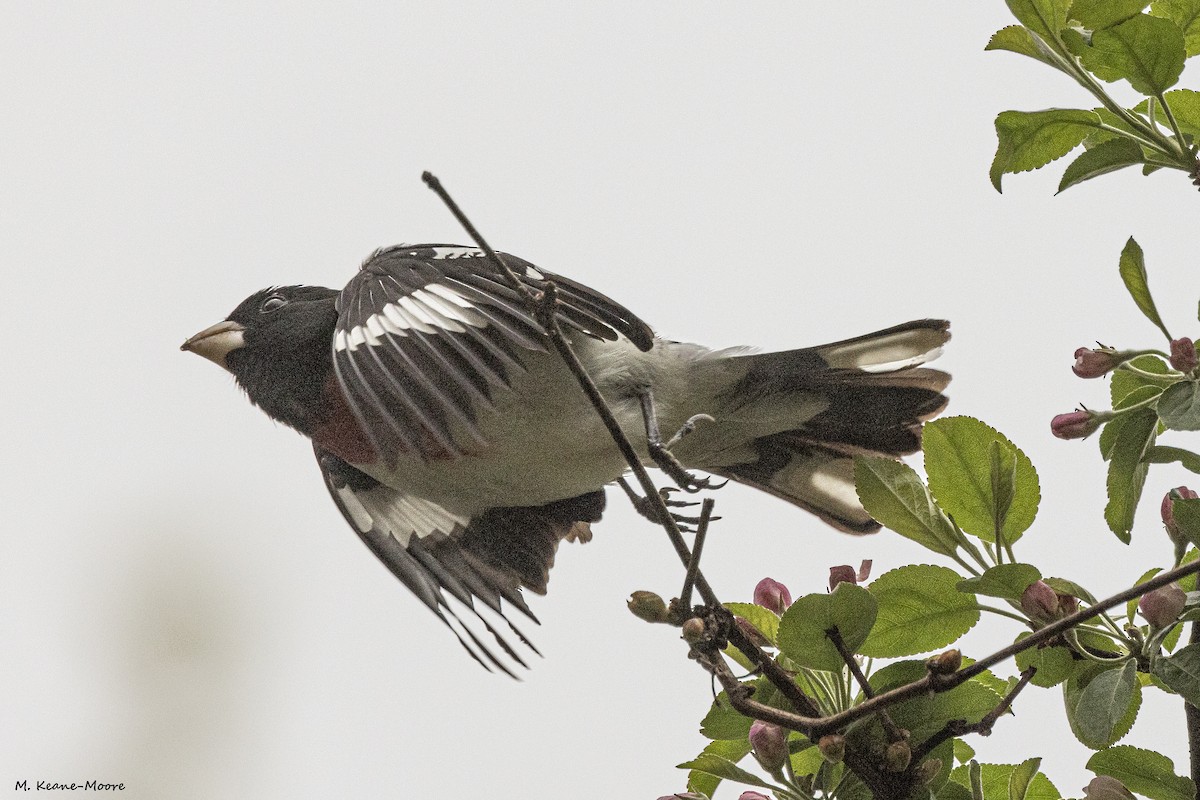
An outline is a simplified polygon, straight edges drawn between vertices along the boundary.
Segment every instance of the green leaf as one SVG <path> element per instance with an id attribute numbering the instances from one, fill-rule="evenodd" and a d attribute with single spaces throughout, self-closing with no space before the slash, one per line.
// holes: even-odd
<path id="1" fill-rule="evenodd" d="M 771 611 L 761 606 L 751 603 L 740 603 L 730 602 L 723 605 L 735 616 L 744 618 L 760 632 L 772 644 L 776 643 L 779 622 L 779 618 Z"/>
<path id="2" fill-rule="evenodd" d="M 1074 675 L 1063 684 L 1063 694 L 1069 723 L 1074 734 L 1085 746 L 1097 750 L 1107 747 L 1126 735 L 1136 719 L 1141 703 L 1141 688 L 1136 678 L 1136 663 L 1130 671 L 1127 666 L 1110 667 L 1106 665 L 1090 662 L 1078 667 Z M 1104 697 L 1110 697 L 1115 703 L 1127 687 L 1133 687 L 1124 704 L 1115 708 L 1097 707 Z M 1103 678 L 1102 683 L 1089 693 L 1088 689 L 1094 681 Z M 1109 722 L 1114 716 L 1117 720 L 1109 727 Z"/>
<path id="3" fill-rule="evenodd" d="M 1138 419 L 1144 412 L 1119 415 L 1102 426 L 1099 440 L 1099 444 L 1102 457 L 1111 461 L 1116 443 L 1122 432 L 1130 421 Z M 1114 406 L 1115 410 L 1122 410 L 1154 399 L 1161 395 L 1161 387 L 1150 385 L 1146 385 L 1134 390 L 1123 397 L 1121 401 Z"/>
<path id="4" fill-rule="evenodd" d="M 1127 289 L 1142 313 L 1161 330 L 1168 341 L 1172 338 L 1161 319 L 1149 290 L 1143 250 L 1131 236 L 1122 251 L 1119 262 L 1119 271 Z"/>
<path id="5" fill-rule="evenodd" d="M 1089 746 L 1110 741 L 1113 733 L 1132 701 L 1136 683 L 1136 662 L 1131 658 L 1122 665 L 1109 668 L 1097 675 L 1082 689 L 1072 719 L 1072 724 L 1080 740 Z"/>
<path id="6" fill-rule="evenodd" d="M 1149 463 L 1169 463 L 1178 462 L 1186 469 L 1194 473 L 1200 474 L 1200 454 L 1178 447 L 1156 445 L 1148 450 L 1145 460 Z"/>
<path id="7" fill-rule="evenodd" d="M 1110 382 L 1112 403 L 1114 409 L 1126 408 L 1136 401 L 1126 399 L 1133 391 L 1146 387 L 1151 387 L 1161 392 L 1163 383 L 1129 369 L 1119 368 L 1112 373 Z M 1170 370 L 1169 364 L 1154 355 L 1142 355 L 1132 359 L 1126 364 L 1140 371 L 1166 377 Z"/>
<path id="8" fill-rule="evenodd" d="M 1001 191 L 1002 175 L 1037 169 L 1065 155 L 1081 143 L 1099 125 L 1099 116 L 1092 111 L 1069 109 L 1052 109 L 1036 112 L 1005 111 L 999 114 L 994 122 L 999 144 L 990 171 L 990 178 L 997 191 Z"/>
<path id="9" fill-rule="evenodd" d="M 747 738 L 739 741 L 731 740 L 720 740 L 710 742 L 704 749 L 698 758 L 713 757 L 720 758 L 732 763 L 736 763 L 749 754 L 751 747 Z M 693 770 L 688 775 L 687 787 L 689 791 L 700 792 L 709 797 L 713 796 L 722 779 L 709 773 Z"/>
<path id="10" fill-rule="evenodd" d="M 1020 563 L 1008 563 L 989 568 L 981 576 L 960 581 L 957 585 L 959 591 L 1016 601 L 1019 601 L 1025 590 L 1033 583 L 1042 577 L 1040 571 L 1032 565 Z"/>
<path id="11" fill-rule="evenodd" d="M 1057 40 L 1059 31 L 1066 27 L 1067 19 L 1067 10 L 1071 0 L 1006 0 L 1007 6 L 1019 22 L 1046 42 L 1051 43 Z"/>
<path id="12" fill-rule="evenodd" d="M 1200 138 L 1200 92 L 1187 89 L 1178 89 L 1166 93 L 1164 97 L 1182 132 L 1195 138 Z M 1163 126 L 1169 126 L 1169 120 L 1166 113 L 1161 104 L 1156 104 L 1156 111 L 1155 118 Z M 1149 113 L 1149 98 L 1140 102 L 1133 110 L 1145 115 Z"/>
<path id="13" fill-rule="evenodd" d="M 1085 28 L 1096 30 L 1111 27 L 1140 13 L 1146 6 L 1145 0 L 1075 0 L 1070 9 L 1069 17 L 1080 22 Z"/>
<path id="14" fill-rule="evenodd" d="M 1035 647 L 1019 652 L 1015 658 L 1018 668 L 1023 671 L 1031 666 L 1036 668 L 1036 672 L 1030 682 L 1040 687 L 1049 688 L 1057 685 L 1068 679 L 1074 674 L 1077 663 L 1071 651 L 1061 646 Z M 1018 641 L 1029 636 L 1031 632 L 1024 632 L 1018 636 Z"/>
<path id="15" fill-rule="evenodd" d="M 961 739 L 953 739 L 953 752 L 955 760 L 962 764 L 966 763 L 975 757 L 975 750 L 965 741 Z"/>
<path id="16" fill-rule="evenodd" d="M 1200 548 L 1200 499 L 1182 499 L 1173 501 L 1172 510 L 1175 520 L 1183 536 L 1194 545 Z"/>
<path id="17" fill-rule="evenodd" d="M 1053 589 L 1060 594 L 1064 594 L 1073 596 L 1083 600 L 1088 603 L 1093 605 L 1097 602 L 1095 596 L 1085 588 L 1076 582 L 1063 578 L 1051 576 L 1052 577 L 1044 577 L 1043 581 Z"/>
<path id="18" fill-rule="evenodd" d="M 732 708 L 727 693 L 722 691 L 714 701 L 710 709 L 701 722 L 700 732 L 707 738 L 715 740 L 735 740 L 746 739 L 753 720 L 741 714 Z"/>
<path id="19" fill-rule="evenodd" d="M 1175 23 L 1184 34 L 1187 56 L 1191 57 L 1200 54 L 1200 0 L 1156 0 L 1151 7 L 1151 13 L 1155 16 L 1166 18 Z"/>
<path id="20" fill-rule="evenodd" d="M 1054 59 L 1053 53 L 1040 38 L 1036 37 L 1025 27 L 1018 25 L 1013 25 L 1001 29 L 994 34 L 985 47 L 985 51 L 1004 50 L 1024 55 L 1061 70 L 1062 68 Z"/>
<path id="21" fill-rule="evenodd" d="M 1165 388 L 1157 404 L 1159 418 L 1168 429 L 1188 431 L 1200 430 L 1200 388 L 1196 382 L 1191 380 L 1184 380 Z"/>
<path id="22" fill-rule="evenodd" d="M 1186 646 L 1170 657 L 1157 657 L 1152 660 L 1151 667 L 1152 674 L 1194 706 L 1200 706 L 1200 642 Z"/>
<path id="23" fill-rule="evenodd" d="M 930 695 L 923 695 L 899 703 L 888 708 L 893 720 L 900 728 L 910 730 L 912 742 L 920 742 L 942 729 L 949 720 L 964 720 L 970 723 L 978 722 L 1001 702 L 1001 695 L 978 680 L 972 679 L 949 691 Z M 922 678 L 927 673 L 924 661 L 897 661 L 871 675 L 869 681 L 874 690 L 879 693 Z M 884 741 L 882 731 L 878 730 L 878 721 L 871 721 L 878 734 L 876 741 Z"/>
<path id="24" fill-rule="evenodd" d="M 878 603 L 878 614 L 870 634 L 859 649 L 860 653 L 872 657 L 902 657 L 930 651 L 947 646 L 962 636 L 978 622 L 980 613 L 974 597 L 958 591 L 956 587 L 961 578 L 955 571 L 945 567 L 926 565 L 913 565 L 896 568 L 880 576 L 867 587 Z"/>
<path id="25" fill-rule="evenodd" d="M 1019 765 L 979 764 L 983 793 L 985 800 L 1000 800 L 1009 796 L 1010 782 Z M 1026 800 L 1060 800 L 1061 795 L 1056 788 L 1044 774 L 1038 772 L 1029 783 L 1024 796 Z M 951 779 L 955 784 L 970 785 L 969 764 L 954 768 L 951 774 Z"/>
<path id="26" fill-rule="evenodd" d="M 1099 176 L 1130 166 L 1143 164 L 1145 159 L 1141 146 L 1128 139 L 1122 138 L 1114 138 L 1091 147 L 1073 161 L 1066 169 L 1058 187 L 1058 194 L 1070 187 Z"/>
<path id="27" fill-rule="evenodd" d="M 693 760 L 677 765 L 679 769 L 689 769 L 725 780 L 729 780 L 769 789 L 775 788 L 757 776 L 737 766 L 733 761 L 714 752 L 709 752 L 704 751 Z"/>
<path id="28" fill-rule="evenodd" d="M 1015 767 L 1009 778 L 1008 787 L 1008 800 L 1025 800 L 1028 791 L 1033 780 L 1039 772 L 1041 758 L 1030 758 Z"/>
<path id="29" fill-rule="evenodd" d="M 1158 419 L 1157 414 L 1149 408 L 1124 414 L 1125 419 L 1113 444 L 1107 479 L 1108 502 L 1105 509 L 1105 518 L 1110 528 L 1122 542 L 1129 543 L 1135 510 L 1141 496 L 1148 468 L 1142 459 L 1147 449 L 1154 444 Z"/>
<path id="30" fill-rule="evenodd" d="M 905 464 L 887 457 L 855 456 L 855 477 L 858 496 L 867 512 L 884 526 L 938 554 L 953 555 L 958 548 L 958 535 L 949 520 L 934 501 L 927 488 L 913 469 Z"/>
<path id="31" fill-rule="evenodd" d="M 1039 477 L 1028 457 L 1002 434 L 979 420 L 965 416 L 942 418 L 926 423 L 922 438 L 925 464 L 930 490 L 938 503 L 963 531 L 990 542 L 995 541 L 996 518 L 1000 513 L 1005 490 L 1001 489 L 1001 497 L 997 498 L 992 476 L 993 467 L 992 446 L 997 445 L 1000 470 L 1007 470 L 1011 476 L 1011 499 L 1004 514 L 1002 531 L 1005 542 L 1014 543 L 1035 519 L 1040 499 Z"/>
<path id="32" fill-rule="evenodd" d="M 1087 763 L 1086 767 L 1099 775 L 1106 775 L 1118 779 L 1130 790 L 1153 800 L 1195 800 L 1196 795 L 1195 784 L 1188 778 L 1175 775 L 1173 762 L 1165 756 L 1155 752 L 1126 745 L 1107 748 L 1094 754 Z"/>
<path id="33" fill-rule="evenodd" d="M 846 664 L 826 634 L 827 630 L 836 628 L 848 650 L 855 653 L 867 638 L 876 619 L 877 603 L 870 591 L 850 583 L 840 583 L 831 594 L 811 594 L 797 599 L 781 618 L 778 636 L 780 651 L 799 666 L 839 673 Z"/>
<path id="34" fill-rule="evenodd" d="M 1079 54 L 1085 67 L 1103 80 L 1111 82 L 1122 79 L 1128 80 L 1136 91 L 1149 96 L 1161 94 L 1177 82 L 1182 71 L 1186 55 L 1184 36 L 1179 27 L 1170 20 L 1140 14 L 1120 24 L 1094 33 L 1090 47 Z"/>

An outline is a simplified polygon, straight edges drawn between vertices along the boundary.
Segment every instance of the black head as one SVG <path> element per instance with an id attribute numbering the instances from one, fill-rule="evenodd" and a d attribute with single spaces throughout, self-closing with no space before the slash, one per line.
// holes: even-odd
<path id="1" fill-rule="evenodd" d="M 231 372 L 252 401 L 272 417 L 304 432 L 310 429 L 319 396 L 331 369 L 331 344 L 337 317 L 335 302 L 338 292 L 324 287 L 287 286 L 265 289 L 248 297 L 225 320 L 202 331 L 186 341 L 180 349 L 197 353 Z"/>

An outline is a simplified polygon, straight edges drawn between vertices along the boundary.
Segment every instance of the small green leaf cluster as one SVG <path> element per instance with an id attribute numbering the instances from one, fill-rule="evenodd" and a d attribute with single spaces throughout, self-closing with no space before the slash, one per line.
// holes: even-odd
<path id="1" fill-rule="evenodd" d="M 1041 168 L 1082 145 L 1086 149 L 1064 171 L 1059 191 L 1095 177 L 1130 166 L 1141 166 L 1145 175 L 1165 167 L 1181 170 L 1199 182 L 1196 141 L 1200 134 L 1200 92 L 1184 89 L 1169 91 L 1178 82 L 1187 59 L 1200 53 L 1200 0 L 1158 0 L 1153 3 L 1122 0 L 1006 0 L 1009 8 L 1020 24 L 1000 29 L 988 42 L 986 50 L 1003 50 L 1025 55 L 1070 76 L 1102 104 L 1094 109 L 1051 109 L 1037 112 L 1003 111 L 995 121 L 999 145 L 989 173 L 993 184 L 999 192 L 1003 175 Z M 1124 80 L 1146 99 L 1128 109 L 1112 98 L 1102 84 Z"/>

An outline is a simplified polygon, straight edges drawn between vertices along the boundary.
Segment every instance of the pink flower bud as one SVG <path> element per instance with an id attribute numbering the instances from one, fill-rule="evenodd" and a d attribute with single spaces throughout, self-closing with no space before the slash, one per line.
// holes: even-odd
<path id="1" fill-rule="evenodd" d="M 1186 593 L 1176 584 L 1169 584 L 1142 596 L 1138 604 L 1138 608 L 1143 617 L 1155 628 L 1164 628 L 1177 620 L 1185 607 L 1187 599 Z"/>
<path id="2" fill-rule="evenodd" d="M 1059 595 L 1045 582 L 1038 580 L 1025 589 L 1021 597 L 1020 604 L 1023 611 L 1033 622 L 1044 623 L 1053 621 L 1061 616 L 1060 609 Z"/>
<path id="3" fill-rule="evenodd" d="M 754 790 L 746 790 L 739 796 L 738 800 L 771 800 L 770 797 Z"/>
<path id="4" fill-rule="evenodd" d="M 1194 343 L 1190 338 L 1184 337 L 1170 341 L 1170 363 L 1173 369 L 1189 374 L 1199 363 Z"/>
<path id="5" fill-rule="evenodd" d="M 779 726 L 761 721 L 755 721 L 751 726 L 748 737 L 753 748 L 755 757 L 766 771 L 773 773 L 781 769 L 789 756 L 788 739 L 788 731 Z"/>
<path id="6" fill-rule="evenodd" d="M 1190 499 L 1197 499 L 1200 495 L 1186 486 L 1181 486 L 1170 491 L 1164 496 L 1160 510 L 1163 523 L 1167 533 L 1172 542 L 1178 547 L 1184 546 L 1187 541 L 1174 517 L 1173 504 L 1175 500 Z"/>
<path id="7" fill-rule="evenodd" d="M 1075 375 L 1081 378 L 1096 378 L 1101 377 L 1119 365 L 1120 361 L 1111 348 L 1102 348 L 1097 350 L 1086 348 L 1079 348 L 1074 352 L 1075 360 L 1072 369 Z"/>
<path id="8" fill-rule="evenodd" d="M 786 586 L 770 578 L 764 578 L 756 585 L 753 596 L 754 603 L 768 609 L 777 614 L 782 614 L 793 602 L 789 591 Z"/>
<path id="9" fill-rule="evenodd" d="M 1098 429 L 1108 416 L 1085 410 L 1078 410 L 1070 413 L 1056 415 L 1051 422 L 1051 429 L 1054 436 L 1061 439 L 1074 439 L 1085 438 Z"/>
<path id="10" fill-rule="evenodd" d="M 850 565 L 841 565 L 830 568 L 829 587 L 830 591 L 834 590 L 838 584 L 843 583 L 857 584 L 857 576 L 855 570 Z"/>
<path id="11" fill-rule="evenodd" d="M 1088 800 L 1135 800 L 1132 794 L 1119 779 L 1102 775 L 1092 779 L 1084 789 L 1084 797 Z"/>

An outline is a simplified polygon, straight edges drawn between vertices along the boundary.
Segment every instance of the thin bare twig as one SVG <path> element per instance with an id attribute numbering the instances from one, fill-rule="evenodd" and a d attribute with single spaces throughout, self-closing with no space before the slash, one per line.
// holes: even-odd
<path id="1" fill-rule="evenodd" d="M 916 764 L 946 740 L 974 733 L 984 736 L 990 735 L 993 727 L 1000 717 L 1009 711 L 1018 694 L 1026 687 L 1036 672 L 1036 667 L 1029 667 L 1021 673 L 1020 679 L 1004 697 L 999 704 L 976 723 L 969 723 L 964 720 L 952 720 L 913 751 L 912 764 Z"/>
<path id="2" fill-rule="evenodd" d="M 680 601 L 682 605 L 687 606 L 691 605 L 691 596 L 699 570 L 700 559 L 715 502 L 712 498 L 705 498 L 702 504 L 699 521 L 694 539 L 692 550 L 680 595 Z"/>
<path id="3" fill-rule="evenodd" d="M 833 644 L 862 691 L 865 698 L 869 699 L 875 696 L 874 691 L 865 675 L 860 668 L 853 652 L 848 649 L 838 629 L 834 627 L 824 632 Z M 878 713 L 879 719 L 889 742 L 901 741 L 905 738 L 904 734 L 893 721 L 885 708 L 881 708 Z"/>

